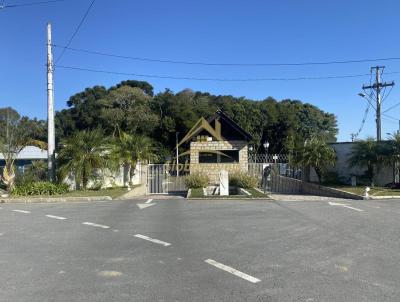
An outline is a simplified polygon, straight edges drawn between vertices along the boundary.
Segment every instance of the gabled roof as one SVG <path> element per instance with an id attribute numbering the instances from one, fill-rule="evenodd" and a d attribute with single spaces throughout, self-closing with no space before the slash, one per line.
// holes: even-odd
<path id="1" fill-rule="evenodd" d="M 216 113 L 207 120 L 202 117 L 189 131 L 185 136 L 179 143 L 178 146 L 179 146 L 188 141 L 203 131 L 208 132 L 215 140 L 222 141 L 227 139 L 222 135 L 221 130 L 221 122 L 228 125 L 235 133 L 235 135 L 239 137 L 244 140 L 248 141 L 252 140 L 252 136 L 248 133 L 235 122 L 228 116 L 219 109 Z M 214 123 L 215 127 L 210 126 Z"/>
<path id="2" fill-rule="evenodd" d="M 249 141 L 253 139 L 253 137 L 246 131 L 241 127 L 232 119 L 221 110 L 217 110 L 215 114 L 208 119 L 208 123 L 210 123 L 210 124 L 218 118 L 221 120 L 226 122 L 227 123 L 236 131 L 244 138 L 242 139 Z"/>

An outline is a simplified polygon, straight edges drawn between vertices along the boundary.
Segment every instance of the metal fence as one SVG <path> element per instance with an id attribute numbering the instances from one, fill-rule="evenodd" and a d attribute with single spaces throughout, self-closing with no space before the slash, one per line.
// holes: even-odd
<path id="1" fill-rule="evenodd" d="M 248 159 L 249 163 L 287 163 L 288 161 L 288 156 L 285 154 L 249 154 Z"/>
<path id="2" fill-rule="evenodd" d="M 247 173 L 252 176 L 256 177 L 258 180 L 258 187 L 268 193 L 296 193 L 299 189 L 296 181 L 291 180 L 301 180 L 303 175 L 302 170 L 298 168 L 292 167 L 286 163 L 249 163 Z M 149 194 L 184 194 L 187 190 L 185 183 L 185 179 L 190 172 L 190 165 L 188 169 L 184 169 L 182 164 L 179 168 L 179 174 L 174 164 L 151 164 L 147 166 L 147 190 Z"/>
<path id="3" fill-rule="evenodd" d="M 303 170 L 297 167 L 293 167 L 286 163 L 249 163 L 248 174 L 258 179 L 259 188 L 268 193 L 295 193 L 299 192 L 300 188 L 300 182 L 303 177 Z M 292 181 L 297 180 L 299 181 Z"/>

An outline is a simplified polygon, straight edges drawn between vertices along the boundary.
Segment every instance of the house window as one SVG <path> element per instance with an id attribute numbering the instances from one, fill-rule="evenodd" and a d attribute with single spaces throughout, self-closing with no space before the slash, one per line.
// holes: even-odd
<path id="1" fill-rule="evenodd" d="M 239 161 L 239 151 L 237 150 L 218 150 L 214 151 L 211 151 L 199 152 L 199 163 L 238 163 Z"/>

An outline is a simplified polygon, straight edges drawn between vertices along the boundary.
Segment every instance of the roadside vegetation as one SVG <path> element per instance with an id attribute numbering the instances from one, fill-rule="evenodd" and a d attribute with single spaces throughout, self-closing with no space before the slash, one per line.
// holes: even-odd
<path id="1" fill-rule="evenodd" d="M 202 190 L 202 188 L 204 188 L 208 186 L 209 182 L 209 178 L 206 174 L 198 173 L 193 173 L 185 178 L 185 184 L 187 188 L 192 189 L 196 189 Z"/>
<path id="2" fill-rule="evenodd" d="M 248 189 L 256 187 L 260 184 L 257 183 L 259 182 L 257 178 L 250 175 L 244 172 L 237 172 L 229 175 L 229 185 L 232 186 L 240 187 L 241 188 Z"/>
<path id="3" fill-rule="evenodd" d="M 0 152 L 4 157 L 1 173 L 1 185 L 9 192 L 17 195 L 34 193 L 40 195 L 63 194 L 61 184 L 67 179 L 73 188 L 79 191 L 91 193 L 93 188 L 99 190 L 103 188 L 103 171 L 111 172 L 123 169 L 127 171 L 123 186 L 131 187 L 135 168 L 138 162 L 163 162 L 173 158 L 176 141 L 176 133 L 185 134 L 201 116 L 210 116 L 219 108 L 240 124 L 254 138 L 250 143 L 257 154 L 263 151 L 262 144 L 267 140 L 271 142 L 268 152 L 272 154 L 287 154 L 291 166 L 314 168 L 320 184 L 328 183 L 338 185 L 343 181 L 328 171 L 335 164 L 336 156 L 329 143 L 334 142 L 338 131 L 335 116 L 325 112 L 312 105 L 296 100 L 286 100 L 278 101 L 270 97 L 260 101 L 230 96 L 216 96 L 206 92 L 198 92 L 187 89 L 176 93 L 168 90 L 155 94 L 152 86 L 148 82 L 128 80 L 109 88 L 98 86 L 88 88 L 71 96 L 67 102 L 68 108 L 56 113 L 57 152 L 57 182 L 52 186 L 46 183 L 47 177 L 47 166 L 34 163 L 26 169 L 23 176 L 16 170 L 15 162 L 19 153 L 25 146 L 32 145 L 45 149 L 47 138 L 45 121 L 21 116 L 12 108 L 0 108 Z M 389 141 L 379 144 L 370 139 L 356 143 L 348 167 L 365 167 L 365 173 L 358 178 L 367 180 L 368 185 L 372 185 L 379 169 L 385 165 L 392 165 L 400 160 L 400 134 L 393 135 Z M 246 174 L 231 174 L 230 184 L 250 190 L 258 185 L 258 180 Z M 209 179 L 201 175 L 194 175 L 187 178 L 187 187 L 192 188 L 199 188 L 207 186 Z"/>

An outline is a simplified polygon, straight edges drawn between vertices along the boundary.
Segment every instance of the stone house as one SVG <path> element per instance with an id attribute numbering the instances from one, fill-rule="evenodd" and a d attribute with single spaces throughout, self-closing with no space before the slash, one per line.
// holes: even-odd
<path id="1" fill-rule="evenodd" d="M 252 140 L 252 136 L 248 133 L 222 111 L 218 110 L 215 114 L 208 119 L 201 118 L 191 129 L 180 142 L 179 146 L 185 144 L 189 144 L 190 166 L 190 174 L 195 173 L 203 173 L 209 176 L 211 183 L 218 183 L 219 175 L 220 171 L 225 170 L 229 173 L 238 172 L 248 172 L 248 143 Z"/>

